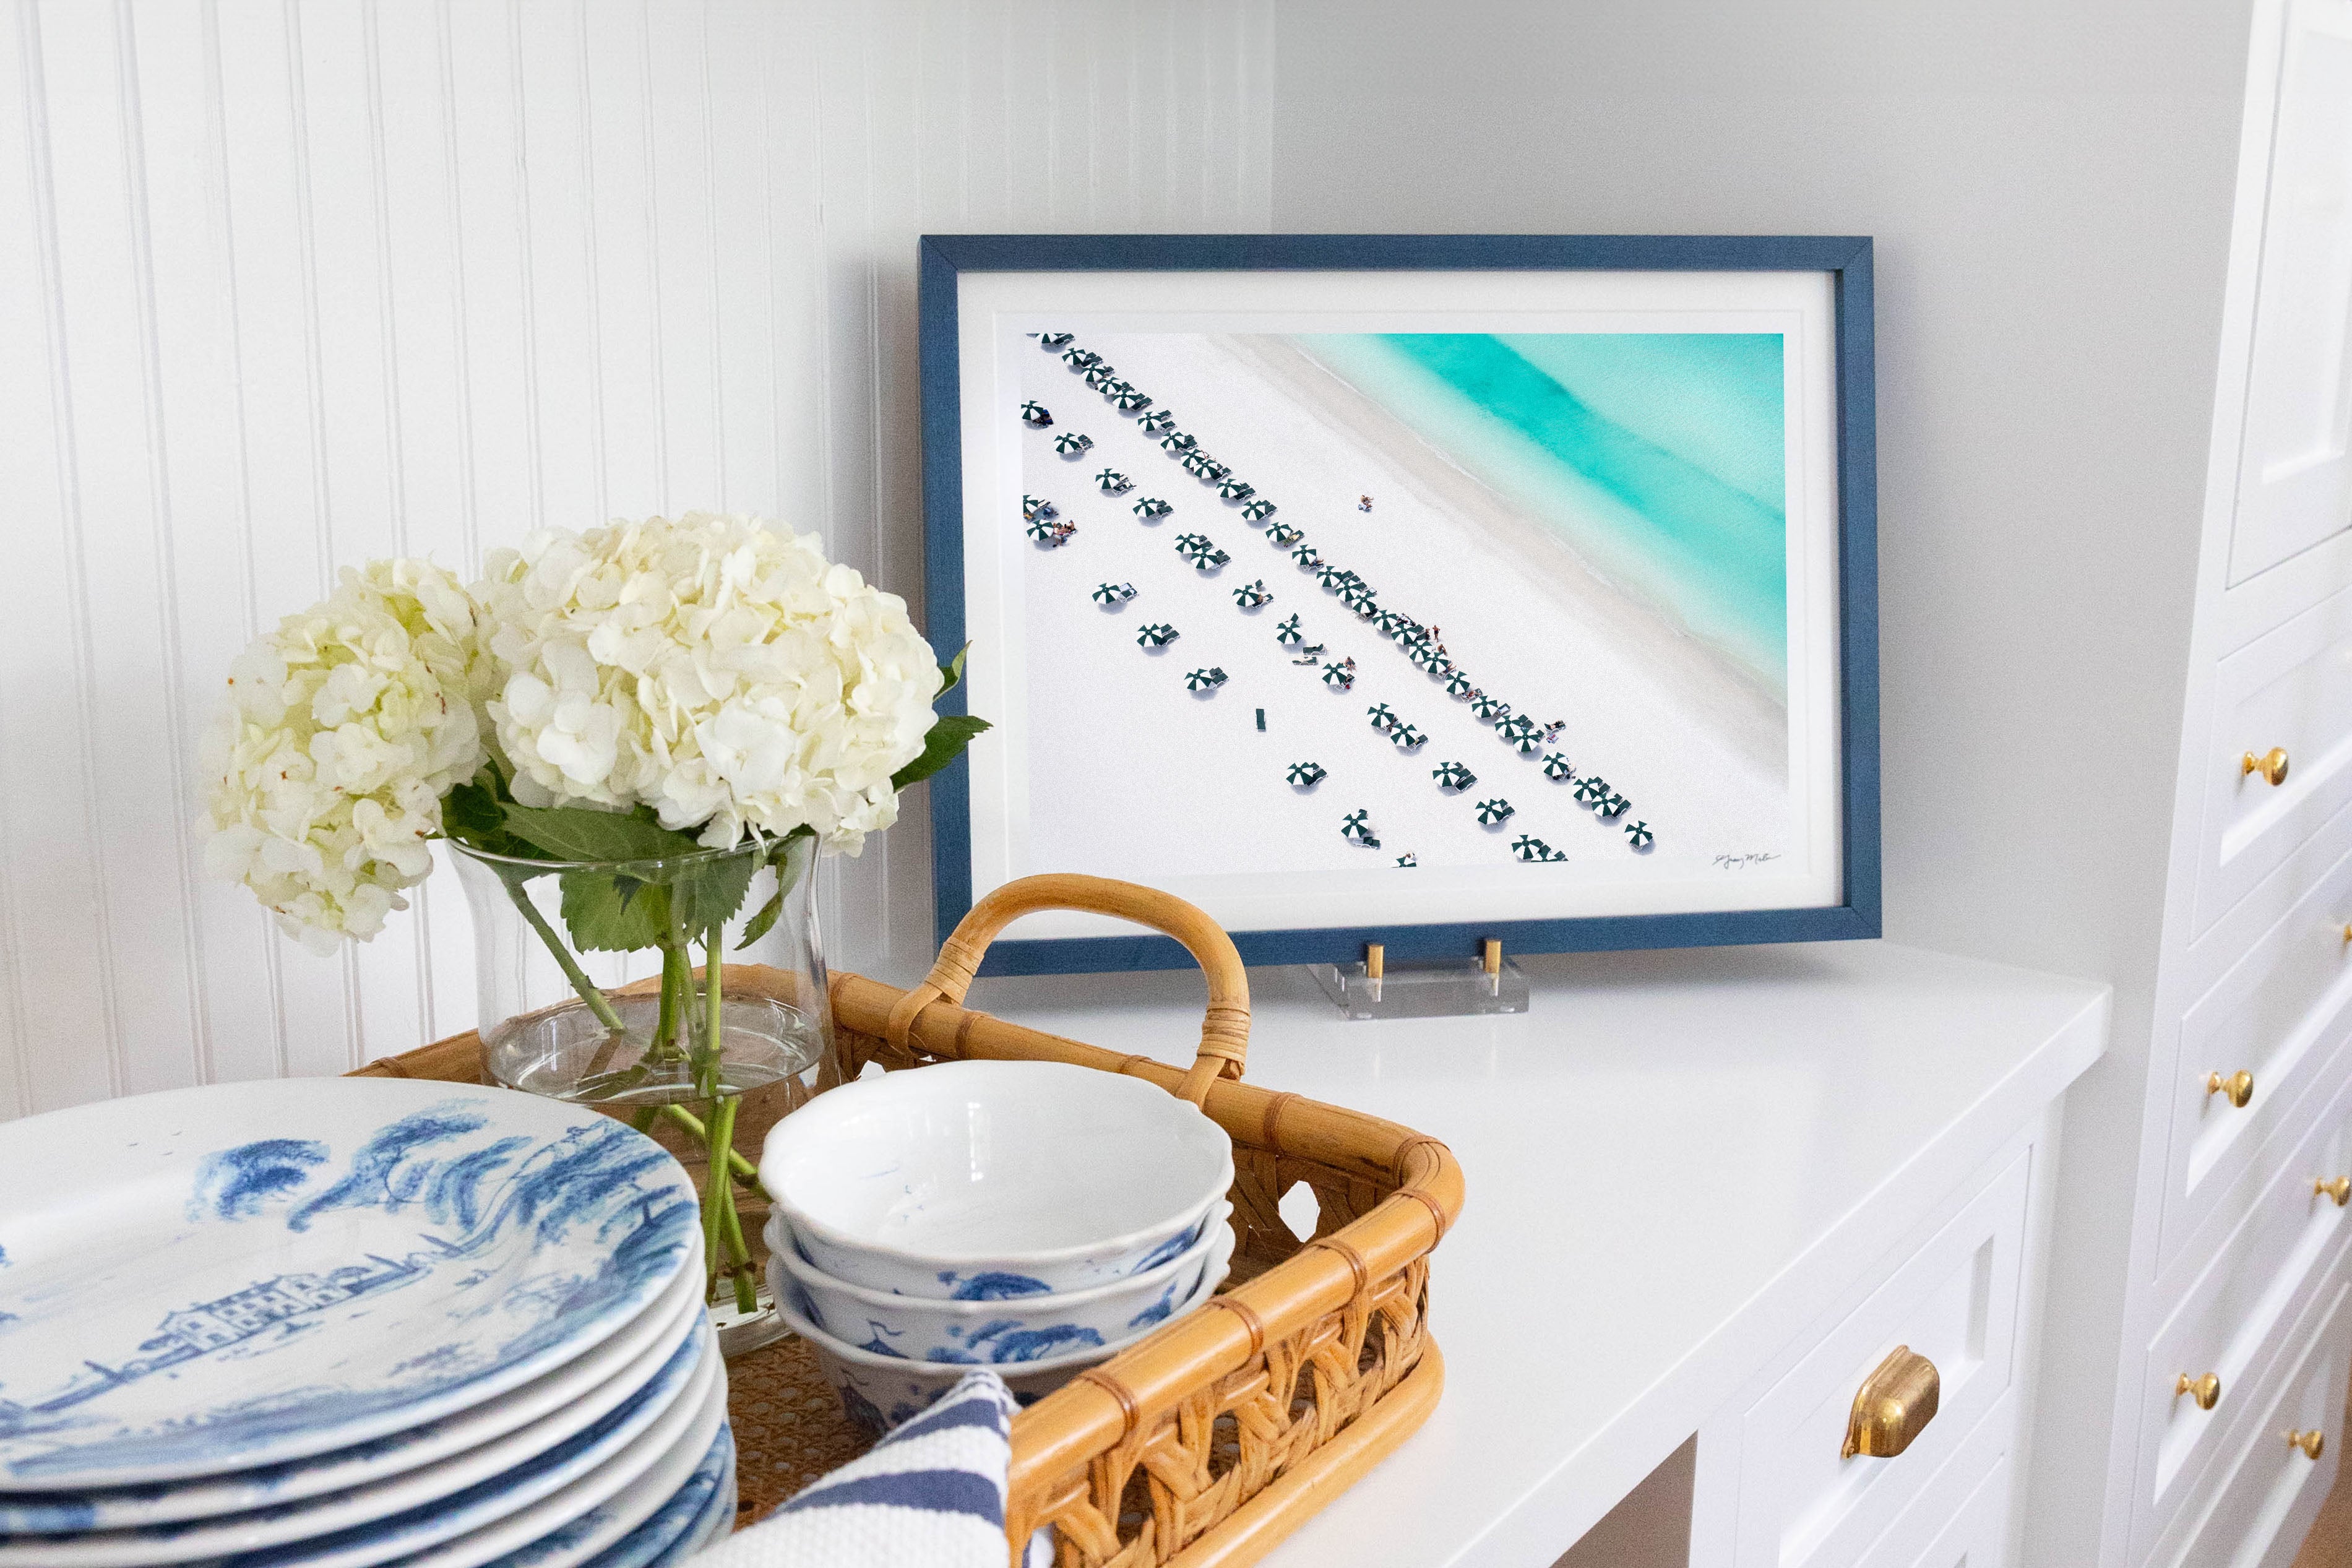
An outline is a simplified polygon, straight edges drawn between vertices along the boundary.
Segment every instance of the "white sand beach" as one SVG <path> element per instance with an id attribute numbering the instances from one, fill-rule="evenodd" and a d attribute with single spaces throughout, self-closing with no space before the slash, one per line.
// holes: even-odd
<path id="1" fill-rule="evenodd" d="M 1029 756 L 1055 761 L 1030 779 L 1028 868 L 1085 869 L 1199 890 L 1207 878 L 1265 886 L 1269 876 L 1312 872 L 1420 879 L 1432 893 L 1473 868 L 1485 882 L 1525 832 L 1568 855 L 1569 865 L 1521 867 L 1529 879 L 1616 886 L 1720 875 L 1717 857 L 1790 857 L 1799 838 L 1788 784 L 1786 718 L 1775 700 L 1590 571 L 1542 524 L 1520 513 L 1283 340 L 1136 331 L 1079 336 L 1264 499 L 1330 563 L 1361 574 L 1385 608 L 1437 629 L 1450 658 L 1479 686 L 1539 722 L 1567 721 L 1556 743 L 1580 774 L 1600 773 L 1633 804 L 1622 819 L 1602 820 L 1480 720 L 1242 515 L 1051 353 L 1028 347 L 1019 390 L 1053 412 L 1053 427 L 1021 434 L 1023 489 L 1052 501 L 1078 531 L 1061 548 L 1025 547 Z M 1353 689 L 1336 692 L 1276 640 L 1276 624 L 1294 613 L 1326 661 L 1356 659 Z M 1381 702 L 1430 738 L 1408 753 L 1371 726 L 1366 710 Z M 1232 562 L 1206 574 L 1179 556 L 1175 539 L 1205 533 Z M 1457 794 L 1440 790 L 1431 771 L 1447 760 L 1467 764 L 1477 783 Z M 1368 808 L 1378 849 L 1342 838 L 1343 816 Z M 1139 778 L 1153 791 L 1149 819 L 1091 808 L 1137 797 Z M 1158 652 L 1138 648 L 1138 626 L 1173 624 L 1180 638 Z M 1185 672 L 1213 666 L 1230 678 L 1210 695 L 1187 693 Z M 1137 596 L 1107 610 L 1088 596 L 1100 582 L 1133 584 Z M 1307 792 L 1285 782 L 1287 766 L 1318 762 L 1329 776 Z M 1274 599 L 1255 611 L 1237 608 L 1231 590 L 1261 580 Z M 1480 826 L 1475 804 L 1499 796 L 1515 809 L 1501 826 Z M 1099 494 L 1094 476 L 1110 467 L 1135 480 L 1125 495 Z M 1073 458 L 1055 453 L 1055 436 L 1083 431 L 1095 445 Z M 1146 522 L 1129 509 L 1145 495 L 1171 501 L 1170 515 Z M 1657 835 L 1647 853 L 1633 853 L 1623 827 L 1641 819 Z"/>

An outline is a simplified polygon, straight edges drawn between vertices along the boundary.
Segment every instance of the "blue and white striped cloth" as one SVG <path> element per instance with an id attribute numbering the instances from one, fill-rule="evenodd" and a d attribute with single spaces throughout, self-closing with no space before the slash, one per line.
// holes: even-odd
<path id="1" fill-rule="evenodd" d="M 766 1521 L 723 1541 L 693 1559 L 694 1568 L 1004 1568 L 1007 1559 L 1004 1517 L 1013 1398 L 996 1373 L 982 1367 L 967 1374 L 938 1403 L 889 1433 L 868 1453 L 824 1477 L 778 1508 Z"/>

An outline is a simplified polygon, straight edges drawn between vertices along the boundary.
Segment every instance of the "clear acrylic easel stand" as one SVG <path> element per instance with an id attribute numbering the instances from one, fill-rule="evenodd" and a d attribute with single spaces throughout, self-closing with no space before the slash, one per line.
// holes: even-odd
<path id="1" fill-rule="evenodd" d="M 1528 1011 L 1529 990 L 1526 975 L 1514 962 L 1503 958 L 1492 972 L 1479 959 L 1466 958 L 1456 962 L 1385 965 L 1378 973 L 1366 963 L 1308 965 L 1315 980 L 1348 1020 L 1517 1014 Z"/>

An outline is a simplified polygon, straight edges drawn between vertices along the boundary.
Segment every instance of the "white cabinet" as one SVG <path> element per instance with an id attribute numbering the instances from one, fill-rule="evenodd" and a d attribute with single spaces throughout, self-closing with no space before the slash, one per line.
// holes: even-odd
<path id="1" fill-rule="evenodd" d="M 2012 1385 L 2031 1152 L 2020 1152 L 1967 1206 L 1906 1261 L 1744 1416 L 1740 1436 L 1740 1524 L 1736 1563 L 1797 1568 L 1853 1568 Z M 1882 1458 L 1844 1453 L 1850 1415 L 1864 1382 L 1897 1348 L 1926 1358 L 1937 1371 L 1938 1393 L 1936 1415 L 1901 1455 Z"/>
<path id="2" fill-rule="evenodd" d="M 2254 1568 L 2290 1562 L 2335 1472 L 2335 1441 L 2288 1442 L 2333 1429 L 2344 1406 L 2352 1331 L 2351 1215 L 2326 1187 L 2352 1160 L 2352 0 L 2256 0 L 2198 587 L 2124 1292 L 2104 1512 L 2095 1568 Z M 2032 1568 L 2077 1568 L 2080 1555 L 2049 1550 L 2029 1535 Z"/>
<path id="3" fill-rule="evenodd" d="M 2055 1117 L 2040 1118 L 1942 1199 L 1858 1284 L 1757 1373 L 1725 1412 L 1698 1430 L 1688 1568 L 1951 1568 L 2007 1563 L 2019 1521 L 2011 1478 L 2033 1385 L 2032 1324 L 2046 1265 Z M 1867 1380 L 1895 1353 L 1926 1359 L 1935 1371 L 1932 1413 L 1895 1454 L 1848 1452 L 1848 1426 Z"/>
<path id="4" fill-rule="evenodd" d="M 2292 1353 L 2283 1377 L 2258 1408 L 2239 1423 L 2229 1463 L 2203 1507 L 2185 1511 L 2144 1561 L 2168 1568 L 2286 1568 L 2334 1480 L 2342 1435 L 2337 1428 L 2345 1405 L 2347 1331 L 2352 1331 L 2346 1288 L 2339 1284 L 2309 1312 L 2310 1320 L 2286 1347 Z"/>
<path id="5" fill-rule="evenodd" d="M 2352 527 L 2352 312 L 2347 310 L 2352 279 L 2352 0 L 2293 0 L 2277 68 L 2275 106 L 2255 293 L 2243 444 L 2238 455 L 2236 511 L 2229 554 L 2229 584 L 2238 584 Z"/>

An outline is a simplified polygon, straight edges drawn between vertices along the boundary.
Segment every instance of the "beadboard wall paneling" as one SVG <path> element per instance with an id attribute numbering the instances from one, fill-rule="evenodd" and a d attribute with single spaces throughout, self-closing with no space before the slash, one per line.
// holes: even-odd
<path id="1" fill-rule="evenodd" d="M 0 679 L 0 1117 L 200 1081 L 341 1070 L 472 1024 L 472 932 L 453 876 L 436 876 L 376 942 L 320 960 L 277 936 L 247 894 L 201 877 L 193 753 L 230 657 L 257 632 L 326 591 L 339 567 L 400 552 L 465 569 L 531 527 L 713 506 L 788 518 L 921 610 L 912 242 L 921 231 L 1255 230 L 1269 226 L 1273 0 L 921 0 L 843 5 L 803 0 L 0 0 L 0 531 L 8 544 Z M 835 962 L 903 976 L 929 952 L 928 831 L 917 802 L 898 828 L 820 874 Z"/>

